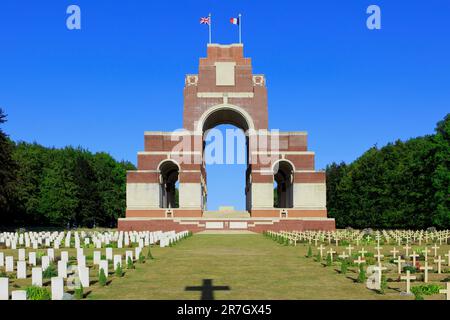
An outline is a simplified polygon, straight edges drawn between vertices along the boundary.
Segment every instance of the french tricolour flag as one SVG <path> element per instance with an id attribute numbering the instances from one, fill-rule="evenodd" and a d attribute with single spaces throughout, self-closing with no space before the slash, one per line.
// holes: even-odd
<path id="1" fill-rule="evenodd" d="M 239 25 L 239 18 L 230 18 L 230 22 L 235 25 Z"/>

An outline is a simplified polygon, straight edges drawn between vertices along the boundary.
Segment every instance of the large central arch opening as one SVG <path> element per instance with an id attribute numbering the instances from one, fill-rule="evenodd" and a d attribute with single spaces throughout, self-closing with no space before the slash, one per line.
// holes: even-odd
<path id="1" fill-rule="evenodd" d="M 249 129 L 253 127 L 253 123 L 250 117 L 239 109 L 228 106 L 214 108 L 204 118 L 201 128 L 203 135 L 203 183 L 202 187 L 204 195 L 203 200 L 203 206 L 204 210 L 216 210 L 221 206 L 232 206 L 237 210 L 251 210 L 251 167 L 248 160 L 249 143 L 248 134 Z M 227 192 L 232 189 L 234 192 Z"/>

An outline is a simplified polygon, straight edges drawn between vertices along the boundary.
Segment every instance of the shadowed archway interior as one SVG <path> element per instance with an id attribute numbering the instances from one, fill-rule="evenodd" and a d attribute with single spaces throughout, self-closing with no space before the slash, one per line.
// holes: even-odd
<path id="1" fill-rule="evenodd" d="M 179 167 L 175 162 L 171 161 L 166 161 L 161 164 L 159 169 L 160 173 L 160 208 L 177 208 L 176 193 L 176 184 L 178 180 L 179 172 Z"/>
<path id="2" fill-rule="evenodd" d="M 282 208 L 293 208 L 293 175 L 294 169 L 290 163 L 286 161 L 279 161 L 274 168 L 274 181 L 276 184 L 277 203 L 274 204 L 275 207 Z"/>

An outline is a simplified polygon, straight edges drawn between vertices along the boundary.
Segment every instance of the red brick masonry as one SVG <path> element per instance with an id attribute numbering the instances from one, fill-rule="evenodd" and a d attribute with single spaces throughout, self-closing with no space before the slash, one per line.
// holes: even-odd
<path id="1" fill-rule="evenodd" d="M 195 233 L 206 230 L 238 230 L 240 229 L 230 229 L 228 223 L 233 221 L 240 222 L 247 222 L 248 227 L 240 230 L 248 230 L 259 233 L 267 230 L 284 231 L 320 230 L 331 231 L 335 230 L 335 219 L 282 219 L 284 218 L 276 219 L 225 219 L 172 219 L 168 218 L 154 219 L 142 219 L 136 218 L 126 219 L 119 219 L 118 225 L 118 229 L 122 231 L 169 231 L 173 230 L 177 232 L 188 230 Z M 224 229 L 206 229 L 205 222 L 224 222 Z"/>

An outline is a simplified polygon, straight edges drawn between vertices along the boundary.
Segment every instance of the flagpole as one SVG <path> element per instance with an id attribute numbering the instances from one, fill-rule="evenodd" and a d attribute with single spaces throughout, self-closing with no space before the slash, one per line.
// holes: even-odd
<path id="1" fill-rule="evenodd" d="M 209 44 L 211 44 L 211 25 L 212 21 L 211 17 L 211 13 L 209 13 L 209 25 L 208 23 L 209 31 Z"/>
<path id="2" fill-rule="evenodd" d="M 238 17 L 239 29 L 239 41 L 240 45 L 242 43 L 241 38 L 241 17 L 242 15 L 240 14 L 238 15 L 239 19 Z"/>

